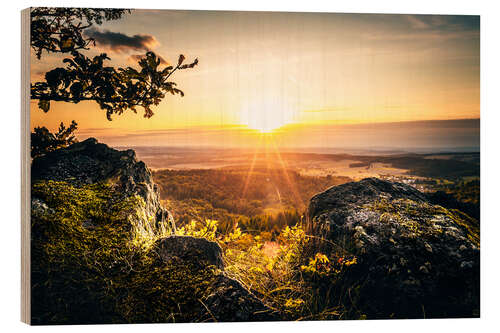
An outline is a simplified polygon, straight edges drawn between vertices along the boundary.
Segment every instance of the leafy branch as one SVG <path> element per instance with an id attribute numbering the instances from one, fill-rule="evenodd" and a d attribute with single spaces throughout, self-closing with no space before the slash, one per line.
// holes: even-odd
<path id="1" fill-rule="evenodd" d="M 60 101 L 77 103 L 81 101 L 92 100 L 96 101 L 102 109 L 106 111 L 106 115 L 109 121 L 113 114 L 121 114 L 129 108 L 137 114 L 137 106 L 144 108 L 144 117 L 149 118 L 154 114 L 151 107 L 160 103 L 167 93 L 184 96 L 184 92 L 176 87 L 176 83 L 168 80 L 175 71 L 192 68 L 198 64 L 198 58 L 188 64 L 183 64 L 185 59 L 184 55 L 180 55 L 176 66 L 168 66 L 162 69 L 160 67 L 160 59 L 152 52 L 147 52 L 145 57 L 138 61 L 140 67 L 139 71 L 131 67 L 114 69 L 116 68 L 104 66 L 104 60 L 110 60 L 105 53 L 99 55 L 92 58 L 87 57 L 74 50 L 71 58 L 66 58 L 62 61 L 67 64 L 66 68 L 56 68 L 46 73 L 44 82 L 37 82 L 31 85 L 31 98 L 39 101 L 37 106 L 45 112 L 50 110 L 50 101 Z"/>
<path id="2" fill-rule="evenodd" d="M 41 156 L 49 152 L 56 150 L 60 148 L 66 147 L 78 141 L 74 135 L 77 128 L 77 123 L 73 120 L 71 124 L 66 128 L 61 121 L 59 128 L 57 132 L 52 133 L 45 127 L 38 127 L 34 128 L 34 132 L 31 133 L 31 157 L 34 158 Z"/>
<path id="3" fill-rule="evenodd" d="M 101 9 L 83 8 L 60 8 L 36 7 L 31 9 L 30 15 L 31 19 L 31 46 L 39 60 L 44 50 L 48 53 L 67 53 L 79 50 L 88 50 L 91 43 L 95 46 L 95 41 L 91 38 L 86 37 L 82 31 L 96 24 L 100 25 L 105 21 L 120 19 L 123 15 L 132 12 L 128 9 L 113 9 L 105 8 Z"/>

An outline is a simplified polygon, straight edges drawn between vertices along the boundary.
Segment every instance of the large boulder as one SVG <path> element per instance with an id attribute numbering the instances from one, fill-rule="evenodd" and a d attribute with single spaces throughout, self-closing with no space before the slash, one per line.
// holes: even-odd
<path id="1" fill-rule="evenodd" d="M 94 138 L 89 138 L 84 141 L 76 143 L 66 148 L 56 150 L 32 161 L 31 176 L 32 183 L 45 180 L 64 181 L 79 187 L 85 185 L 103 182 L 110 184 L 116 194 L 120 194 L 120 198 L 115 198 L 118 200 L 135 195 L 141 196 L 145 203 L 144 212 L 145 216 L 158 223 L 167 221 L 169 214 L 160 204 L 160 199 L 158 187 L 153 181 L 151 170 L 142 161 L 138 161 L 133 150 L 119 151 L 99 142 Z"/>
<path id="2" fill-rule="evenodd" d="M 308 210 L 308 231 L 326 241 L 316 244 L 318 251 L 344 251 L 357 257 L 357 264 L 340 280 L 348 289 L 350 299 L 359 310 L 372 318 L 474 317 L 479 316 L 479 222 L 459 211 L 431 204 L 423 193 L 408 185 L 389 182 L 374 178 L 370 178 L 333 187 L 312 197 Z"/>
<path id="3" fill-rule="evenodd" d="M 201 265 L 210 265 L 222 270 L 224 267 L 222 256 L 222 248 L 216 243 L 203 238 L 199 238 L 188 236 L 170 236 L 165 238 L 160 239 L 157 243 L 158 252 L 160 256 L 165 263 L 184 262 L 189 262 Z"/>

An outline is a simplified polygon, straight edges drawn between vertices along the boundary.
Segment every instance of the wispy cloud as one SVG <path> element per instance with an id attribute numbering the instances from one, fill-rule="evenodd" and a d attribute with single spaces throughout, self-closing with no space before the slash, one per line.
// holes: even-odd
<path id="1" fill-rule="evenodd" d="M 115 139 L 118 138 L 126 138 L 133 139 L 142 138 L 163 137 L 173 135 L 183 135 L 187 136 L 198 135 L 221 135 L 230 131 L 236 131 L 241 133 L 246 132 L 255 132 L 255 130 L 250 129 L 244 125 L 235 124 L 231 125 L 217 125 L 195 126 L 179 128 L 175 128 L 156 130 L 133 130 L 121 131 L 116 129 L 102 128 L 90 128 L 77 131 L 79 135 L 85 137 L 89 136 L 110 137 Z"/>
<path id="2" fill-rule="evenodd" d="M 444 40 L 475 38 L 479 37 L 480 21 L 479 16 L 459 16 L 437 15 L 401 15 L 403 24 L 406 24 L 409 29 L 399 29 L 399 32 L 396 32 L 392 29 L 388 31 L 369 32 L 364 36 L 368 39 L 375 40 L 401 41 L 399 40 Z"/>
<path id="3" fill-rule="evenodd" d="M 288 125 L 274 132 L 274 139 L 279 147 L 319 147 L 324 148 L 345 147 L 368 148 L 372 147 L 401 148 L 422 147 L 443 148 L 472 147 L 479 150 L 479 119 L 453 119 L 451 120 L 432 120 L 401 122 L 391 122 L 351 124 L 304 124 Z M 259 143 L 260 137 L 259 133 L 244 126 L 238 125 L 231 126 L 199 126 L 191 128 L 180 128 L 160 130 L 142 130 L 119 132 L 96 128 L 86 131 L 78 131 L 78 137 L 81 140 L 92 135 L 99 140 L 113 146 L 128 147 L 150 146 L 206 147 L 234 148 L 253 147 Z"/>
<path id="4" fill-rule="evenodd" d="M 117 53 L 121 53 L 133 51 L 148 51 L 160 44 L 153 35 L 145 34 L 138 34 L 131 36 L 118 32 L 114 32 L 107 30 L 99 30 L 95 28 L 92 28 L 85 31 L 86 36 L 95 40 L 98 46 L 105 48 Z"/>
<path id="5" fill-rule="evenodd" d="M 442 41 L 456 39 L 460 39 L 475 38 L 479 37 L 479 31 L 465 31 L 461 32 L 457 31 L 423 30 L 419 30 L 419 33 L 412 32 L 402 33 L 370 33 L 365 35 L 366 38 L 372 40 L 399 41 L 408 40 L 417 41 L 415 40 L 436 41 Z"/>
<path id="6" fill-rule="evenodd" d="M 354 108 L 350 107 L 328 107 L 330 108 L 317 109 L 305 110 L 302 112 L 310 113 L 314 113 L 329 112 L 348 111 L 352 110 Z"/>
<path id="7" fill-rule="evenodd" d="M 415 15 L 407 15 L 406 18 L 408 21 L 411 27 L 415 29 L 426 29 L 430 27 L 430 25 L 429 24 L 424 22 L 422 19 Z"/>
<path id="8" fill-rule="evenodd" d="M 479 16 L 460 16 L 438 15 L 404 15 L 409 24 L 411 28 L 417 29 L 421 29 L 445 31 L 478 31 L 480 27 L 480 20 Z"/>
<path id="9" fill-rule="evenodd" d="M 303 112 L 310 113 L 314 113 L 333 112 L 337 112 L 352 111 L 357 109 L 355 107 L 341 106 L 337 106 L 335 107 L 329 107 L 321 109 L 316 109 L 304 110 Z M 383 105 L 374 105 L 373 107 L 374 109 L 387 110 L 400 110 L 408 107 L 409 106 L 385 104 Z"/>

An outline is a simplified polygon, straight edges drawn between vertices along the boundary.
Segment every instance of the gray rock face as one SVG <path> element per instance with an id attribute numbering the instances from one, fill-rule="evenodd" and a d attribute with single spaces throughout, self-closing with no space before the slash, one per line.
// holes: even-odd
<path id="1" fill-rule="evenodd" d="M 53 210 L 47 206 L 47 204 L 41 200 L 37 198 L 35 198 L 31 200 L 31 213 L 33 217 L 38 217 L 43 216 L 48 213 L 52 212 Z"/>
<path id="2" fill-rule="evenodd" d="M 168 263 L 174 261 L 187 261 L 202 265 L 212 265 L 219 269 L 223 269 L 224 267 L 222 256 L 222 250 L 218 244 L 203 238 L 197 238 L 189 236 L 171 236 L 159 240 L 157 244 L 159 254 L 164 262 Z"/>
<path id="3" fill-rule="evenodd" d="M 329 251 L 336 251 L 340 248 L 357 257 L 358 261 L 351 273 L 346 275 L 343 282 L 357 295 L 356 305 L 373 318 L 399 317 L 404 318 L 439 317 L 473 317 L 479 315 L 479 223 L 461 212 L 430 204 L 422 193 L 408 185 L 371 178 L 334 187 L 312 197 L 308 210 L 308 228 L 310 232 L 335 244 L 330 246 Z M 324 250 L 328 246 L 317 243 L 318 250 Z"/>
<path id="4" fill-rule="evenodd" d="M 51 180 L 68 182 L 75 186 L 79 186 L 101 182 L 106 182 L 112 185 L 123 198 L 134 195 L 139 195 L 144 199 L 146 216 L 151 217 L 157 224 L 168 220 L 168 212 L 160 204 L 159 190 L 153 181 L 151 172 L 142 161 L 138 161 L 133 150 L 119 151 L 97 142 L 93 137 L 84 141 L 76 143 L 66 148 L 60 149 L 33 160 L 31 170 L 33 183 L 39 180 Z"/>
<path id="5" fill-rule="evenodd" d="M 220 322 L 229 321 L 268 321 L 279 320 L 279 316 L 274 313 L 236 280 L 230 278 L 221 273 L 212 287 L 212 293 L 202 302 L 206 307 L 206 312 L 203 316 L 205 320 L 220 321 Z"/>

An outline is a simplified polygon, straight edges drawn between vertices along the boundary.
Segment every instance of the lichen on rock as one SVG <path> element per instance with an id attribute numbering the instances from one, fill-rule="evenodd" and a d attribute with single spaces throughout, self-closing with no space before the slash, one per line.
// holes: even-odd
<path id="1" fill-rule="evenodd" d="M 345 277 L 344 285 L 352 291 L 351 296 L 355 298 L 356 306 L 360 307 L 373 318 L 473 317 L 479 315 L 479 222 L 459 211 L 433 205 L 427 199 L 425 195 L 409 185 L 389 182 L 373 178 L 333 187 L 313 197 L 308 208 L 308 228 L 310 233 L 334 243 L 360 259 L 352 273 Z"/>
<path id="2" fill-rule="evenodd" d="M 47 180 L 67 182 L 73 186 L 79 187 L 90 184 L 105 183 L 110 185 L 115 195 L 114 200 L 122 200 L 128 197 L 138 195 L 144 200 L 144 215 L 149 218 L 155 223 L 169 223 L 169 212 L 161 206 L 158 186 L 153 182 L 152 173 L 142 161 L 138 161 L 133 150 L 120 151 L 98 142 L 93 137 L 84 141 L 76 143 L 66 148 L 60 149 L 33 160 L 31 170 L 31 179 L 33 184 L 39 181 Z"/>

